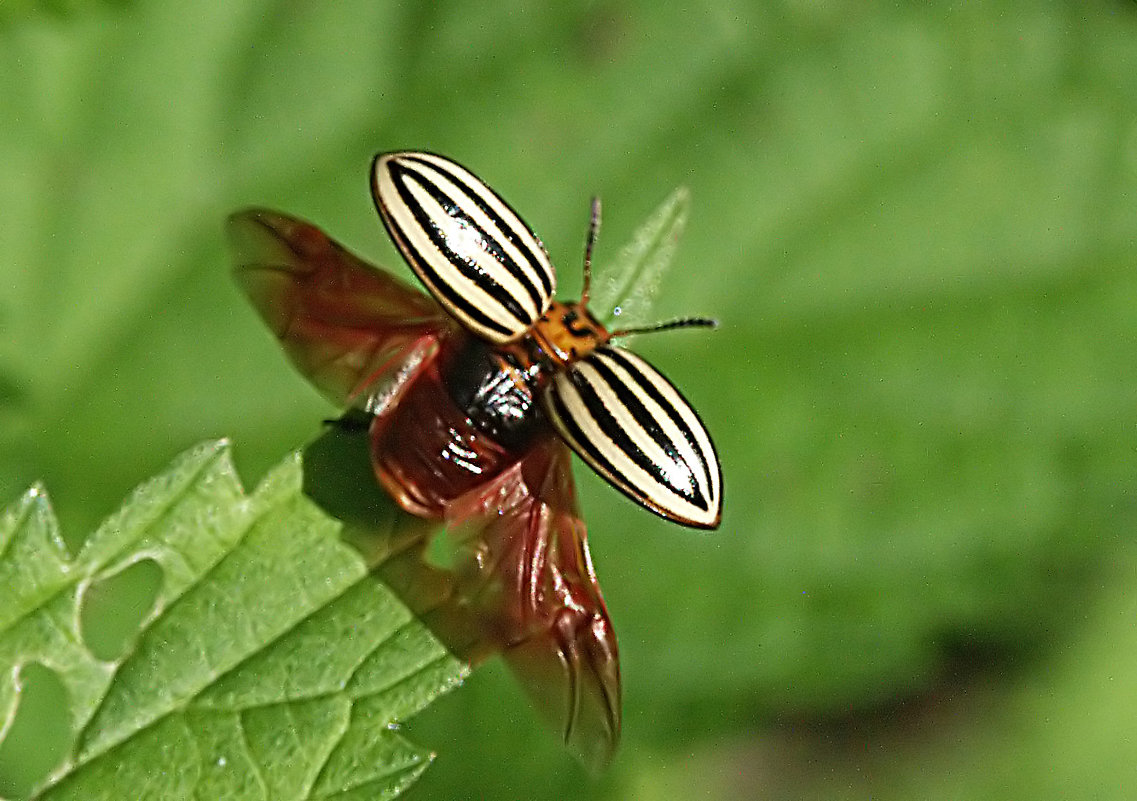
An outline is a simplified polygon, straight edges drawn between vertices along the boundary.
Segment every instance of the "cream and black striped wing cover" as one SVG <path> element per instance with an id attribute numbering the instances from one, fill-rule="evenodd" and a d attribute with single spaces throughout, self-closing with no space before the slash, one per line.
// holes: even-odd
<path id="1" fill-rule="evenodd" d="M 599 474 L 639 503 L 666 518 L 694 527 L 717 528 L 721 515 L 722 482 L 720 465 L 709 435 L 695 411 L 674 386 L 643 359 L 620 347 L 603 346 L 555 377 L 542 398 L 546 414 L 567 444 Z"/>
<path id="2" fill-rule="evenodd" d="M 377 155 L 372 168 L 372 194 L 384 224 L 400 252 L 437 301 L 468 330 L 486 340 L 500 345 L 524 335 L 548 308 L 555 290 L 555 273 L 541 241 L 504 200 L 473 174 L 448 158 L 424 152 L 397 152 Z"/>

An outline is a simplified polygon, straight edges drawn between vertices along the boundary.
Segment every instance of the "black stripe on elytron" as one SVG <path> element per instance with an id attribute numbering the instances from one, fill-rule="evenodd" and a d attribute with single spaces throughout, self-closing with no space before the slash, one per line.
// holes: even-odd
<path id="1" fill-rule="evenodd" d="M 576 388 L 586 408 L 605 436 L 635 464 L 658 481 L 660 485 L 685 498 L 694 506 L 705 511 L 709 511 L 709 499 L 700 493 L 692 480 L 690 488 L 682 489 L 659 478 L 659 467 L 631 439 L 588 381 L 578 371 L 570 370 L 568 376 Z"/>
<path id="2" fill-rule="evenodd" d="M 393 216 L 385 210 L 384 219 L 389 223 L 388 228 L 400 249 L 411 263 L 422 275 L 424 282 L 447 303 L 454 307 L 479 324 L 506 337 L 514 335 L 516 331 L 491 317 L 472 303 L 449 282 L 443 279 L 431 265 L 429 260 L 423 257 L 403 233 Z M 399 181 L 392 181 L 400 198 L 426 231 L 432 232 L 431 239 L 433 243 L 437 234 L 425 213 L 416 203 L 408 202 L 414 200 L 405 185 Z"/>
<path id="3" fill-rule="evenodd" d="M 458 208 L 451 200 L 424 177 L 401 166 L 392 164 L 391 171 L 392 181 L 405 205 L 436 248 L 450 263 L 463 263 L 473 268 L 462 272 L 464 278 L 483 290 L 517 320 L 519 328 L 523 330 L 532 324 L 535 318 L 524 310 L 513 295 L 491 276 L 473 265 L 451 249 L 433 219 L 410 193 L 407 179 L 412 179 L 449 213 Z M 452 219 L 462 220 L 478 230 L 486 242 L 490 239 L 465 214 L 451 215 Z M 445 280 L 436 271 L 430 269 L 438 284 Z M 543 306 L 538 300 L 535 304 L 538 310 Z"/>
<path id="4" fill-rule="evenodd" d="M 422 274 L 424 282 L 432 292 L 441 296 L 439 299 L 454 307 L 480 325 L 505 337 L 511 336 L 514 332 L 501 323 L 491 318 L 459 293 L 455 292 L 452 286 L 446 282 L 439 280 L 437 274 L 428 268 L 428 263 L 405 236 L 396 221 L 383 203 L 379 203 L 381 216 L 396 245 L 413 268 Z M 375 197 L 379 199 L 378 192 Z"/>
<path id="5" fill-rule="evenodd" d="M 427 166 L 443 174 L 456 185 L 463 189 L 467 195 L 474 199 L 476 204 L 503 232 L 507 232 L 509 240 L 519 251 L 526 255 L 526 259 L 540 277 L 545 296 L 551 296 L 553 289 L 551 277 L 547 268 L 529 254 L 529 249 L 515 237 L 513 228 L 505 223 L 504 219 L 475 192 L 463 178 L 453 172 L 450 168 L 451 161 L 442 157 L 444 165 L 435 163 L 414 154 L 403 156 L 406 160 Z M 522 217 L 499 195 L 480 179 L 474 176 L 475 180 L 499 201 L 525 229 L 528 234 L 539 244 L 541 240 L 524 221 Z"/>
<path id="6" fill-rule="evenodd" d="M 671 420 L 683 434 L 700 460 L 704 473 L 712 485 L 708 489 L 713 489 L 713 470 L 717 471 L 718 466 L 709 464 L 699 441 L 685 419 L 678 412 L 671 403 L 666 400 L 662 394 L 636 364 L 617 348 L 607 346 L 597 349 L 596 354 L 602 354 L 610 358 L 626 370 L 653 400 L 665 410 Z M 657 372 L 660 377 L 686 402 L 682 395 L 668 379 Z M 687 403 L 687 407 L 701 424 L 697 412 Z"/>
<path id="7" fill-rule="evenodd" d="M 600 469 L 615 479 L 615 486 L 632 496 L 631 488 L 635 486 L 631 480 L 617 469 L 590 441 L 571 414 L 554 386 L 546 390 L 547 396 L 554 407 L 555 416 L 567 430 L 571 440 L 570 444 L 582 451 L 581 456 L 587 460 L 599 465 Z"/>
<path id="8" fill-rule="evenodd" d="M 667 435 L 654 417 L 628 386 L 625 380 L 618 376 L 613 369 L 599 359 L 591 358 L 584 362 L 594 369 L 614 393 L 619 401 L 632 415 L 636 423 L 661 450 L 676 463 L 686 465 L 686 459 L 680 455 L 673 441 Z M 698 492 L 698 483 L 693 472 L 688 467 L 688 480 L 692 493 Z M 643 379 L 635 373 L 630 373 L 633 379 L 639 379 L 638 383 L 642 386 Z M 698 453 L 698 446 L 691 442 L 692 448 Z M 660 403 L 669 412 L 668 417 L 672 416 L 668 407 Z"/>
<path id="9" fill-rule="evenodd" d="M 462 211 L 458 203 L 439 186 L 431 181 L 428 176 L 413 172 L 400 165 L 399 176 L 403 178 L 414 176 L 416 183 L 426 191 L 453 219 L 460 220 L 478 232 L 490 253 L 526 290 L 538 312 L 544 309 L 544 299 L 520 265 L 504 252 L 496 238 L 490 234 Z M 515 238 L 509 233 L 503 220 L 493 220 L 499 229 L 506 233 L 508 239 L 513 243 Z M 484 208 L 479 199 L 475 199 L 475 205 Z M 525 248 L 518 246 L 519 251 L 525 252 Z M 460 184 L 459 188 L 470 191 Z M 529 315 L 524 315 L 523 319 L 529 319 Z"/>

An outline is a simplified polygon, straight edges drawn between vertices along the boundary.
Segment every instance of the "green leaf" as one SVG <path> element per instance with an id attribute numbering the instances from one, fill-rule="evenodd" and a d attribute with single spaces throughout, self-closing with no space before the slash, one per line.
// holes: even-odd
<path id="1" fill-rule="evenodd" d="M 0 532 L 0 720 L 11 720 L 20 699 L 22 673 L 31 665 L 47 666 L 63 684 L 71 725 L 65 755 L 36 793 L 36 798 L 390 798 L 399 795 L 429 764 L 432 754 L 404 740 L 396 726 L 464 677 L 464 669 L 367 570 L 361 557 L 338 539 L 339 525 L 302 496 L 300 456 L 294 455 L 269 474 L 252 495 L 245 495 L 231 464 L 226 442 L 199 445 L 144 485 L 71 556 L 62 544 L 45 492 L 34 487 L 3 515 Z M 161 568 L 161 582 L 129 648 L 118 659 L 98 660 L 84 641 L 82 612 L 92 587 L 147 559 Z"/>
<path id="2" fill-rule="evenodd" d="M 625 245 L 603 271 L 598 271 L 595 289 L 590 304 L 594 312 L 602 316 L 614 327 L 628 327 L 648 324 L 653 321 L 648 317 L 667 270 L 671 265 L 681 234 L 686 223 L 690 204 L 690 193 L 684 188 L 679 188 L 670 194 L 660 205 L 637 229 L 631 240 Z"/>

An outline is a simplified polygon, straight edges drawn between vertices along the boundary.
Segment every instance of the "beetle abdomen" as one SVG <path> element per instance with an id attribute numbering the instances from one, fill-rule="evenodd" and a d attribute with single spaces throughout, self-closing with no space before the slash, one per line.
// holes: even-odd
<path id="1" fill-rule="evenodd" d="M 404 510 L 423 517 L 443 517 L 447 503 L 484 484 L 523 457 L 532 438 L 545 423 L 531 389 L 518 370 L 511 369 L 501 355 L 478 340 L 457 334 L 447 342 L 442 352 L 422 373 L 391 412 L 373 422 L 371 447 L 374 467 L 380 482 Z"/>

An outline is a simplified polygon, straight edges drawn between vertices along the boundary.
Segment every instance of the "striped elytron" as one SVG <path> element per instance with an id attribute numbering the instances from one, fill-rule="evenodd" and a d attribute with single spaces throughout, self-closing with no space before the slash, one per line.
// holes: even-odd
<path id="1" fill-rule="evenodd" d="M 497 194 L 462 166 L 429 152 L 380 154 L 373 163 L 372 190 L 383 224 L 434 300 L 347 251 L 309 223 L 275 212 L 254 208 L 231 216 L 229 229 L 238 261 L 235 277 L 298 368 L 332 400 L 350 409 L 329 434 L 365 435 L 372 474 L 402 509 L 418 518 L 443 521 L 454 534 L 450 568 L 427 559 L 429 527 L 412 536 L 399 528 L 378 571 L 456 654 L 473 662 L 499 650 L 542 709 L 557 723 L 567 744 L 592 767 L 605 764 L 619 739 L 621 694 L 616 640 L 593 568 L 572 482 L 569 447 L 610 483 L 653 512 L 687 526 L 717 528 L 721 511 L 721 472 L 711 440 L 695 412 L 670 382 L 640 358 L 609 341 L 632 330 L 609 332 L 587 310 L 591 254 L 600 214 L 595 200 L 585 257 L 585 288 L 579 303 L 554 301 L 556 274 L 539 238 Z M 684 319 L 655 329 L 708 323 Z"/>

